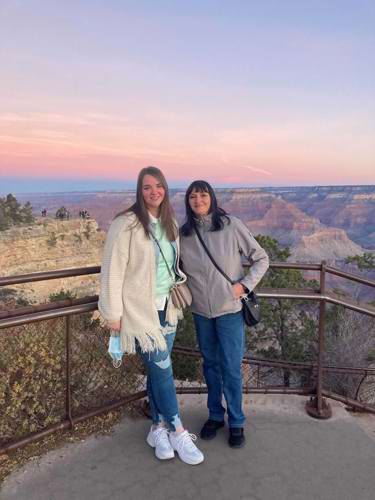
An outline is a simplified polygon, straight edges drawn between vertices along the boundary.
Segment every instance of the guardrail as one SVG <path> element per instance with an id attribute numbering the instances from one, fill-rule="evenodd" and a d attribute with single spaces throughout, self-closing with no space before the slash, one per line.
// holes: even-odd
<path id="1" fill-rule="evenodd" d="M 332 410 L 324 397 L 341 401 L 360 410 L 375 413 L 375 407 L 333 393 L 323 389 L 324 373 L 348 373 L 363 376 L 355 394 L 357 395 L 364 380 L 371 375 L 375 375 L 375 369 L 356 367 L 336 367 L 323 365 L 324 342 L 326 307 L 328 303 L 339 305 L 368 316 L 375 317 L 375 308 L 345 299 L 326 290 L 326 275 L 330 274 L 375 288 L 375 282 L 361 276 L 339 270 L 323 263 L 319 264 L 271 263 L 270 269 L 294 269 L 319 272 L 319 289 L 290 290 L 286 289 L 259 289 L 257 293 L 260 298 L 273 299 L 309 300 L 319 302 L 318 351 L 317 363 L 299 363 L 273 360 L 244 356 L 243 365 L 296 370 L 307 372 L 316 377 L 316 384 L 298 389 L 280 386 L 262 387 L 246 387 L 244 392 L 257 393 L 309 394 L 312 398 L 305 404 L 308 414 L 317 418 L 329 418 Z M 0 329 L 61 317 L 65 318 L 65 349 L 66 365 L 65 382 L 66 386 L 65 397 L 65 419 L 61 422 L 0 447 L 0 454 L 18 448 L 61 429 L 71 428 L 80 421 L 116 408 L 145 396 L 147 391 L 141 391 L 78 416 L 72 416 L 71 379 L 71 331 L 70 318 L 75 315 L 91 312 L 97 309 L 98 296 L 94 296 L 78 299 L 68 299 L 53 303 L 19 308 L 0 312 Z M 45 272 L 0 278 L 0 287 L 19 284 L 100 273 L 100 266 Z M 173 352 L 186 356 L 200 357 L 199 351 L 176 345 Z M 206 387 L 177 387 L 177 393 L 199 393 L 206 392 Z"/>

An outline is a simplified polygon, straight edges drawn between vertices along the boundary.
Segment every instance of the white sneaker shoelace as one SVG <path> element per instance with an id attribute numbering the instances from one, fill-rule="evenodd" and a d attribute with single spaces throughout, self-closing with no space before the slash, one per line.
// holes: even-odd
<path id="1" fill-rule="evenodd" d="M 157 429 L 153 430 L 154 439 L 155 443 L 155 446 L 164 445 L 164 446 L 169 447 L 170 446 L 169 441 L 169 434 L 167 429 L 163 427 L 158 427 Z"/>
<path id="2" fill-rule="evenodd" d="M 177 445 L 177 450 L 178 452 L 182 450 L 184 448 L 188 451 L 189 451 L 193 452 L 197 450 L 197 448 L 193 441 L 197 441 L 197 437 L 195 434 L 191 434 L 186 431 L 185 430 L 177 441 L 176 439 Z"/>
<path id="3" fill-rule="evenodd" d="M 177 452 L 181 460 L 189 464 L 194 465 L 201 463 L 205 459 L 202 453 L 193 442 L 197 440 L 197 435 L 188 433 L 186 430 L 179 435 L 175 436 L 171 435 L 171 443 L 173 447 Z"/>
<path id="4" fill-rule="evenodd" d="M 155 429 L 151 428 L 146 440 L 149 445 L 155 448 L 155 453 L 156 457 L 162 460 L 165 459 L 169 459 L 174 457 L 174 451 L 169 439 L 169 434 L 168 430 L 164 427 L 161 426 Z"/>

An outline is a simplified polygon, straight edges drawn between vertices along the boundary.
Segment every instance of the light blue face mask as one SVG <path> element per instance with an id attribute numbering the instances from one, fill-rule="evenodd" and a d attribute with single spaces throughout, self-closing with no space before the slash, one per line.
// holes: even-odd
<path id="1" fill-rule="evenodd" d="M 119 335 L 113 336 L 111 335 L 109 340 L 108 351 L 108 352 L 112 359 L 112 363 L 115 368 L 119 368 L 121 366 L 122 362 L 123 352 L 121 349 L 121 338 Z"/>

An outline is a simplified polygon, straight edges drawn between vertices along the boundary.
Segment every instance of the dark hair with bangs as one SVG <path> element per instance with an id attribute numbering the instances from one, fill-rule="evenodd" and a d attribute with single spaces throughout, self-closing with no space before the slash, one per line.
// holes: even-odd
<path id="1" fill-rule="evenodd" d="M 165 178 L 161 170 L 154 166 L 150 166 L 142 169 L 139 173 L 137 181 L 136 196 L 136 202 L 127 209 L 117 214 L 115 217 L 129 213 L 134 213 L 137 218 L 136 224 L 140 223 L 143 227 L 147 237 L 150 238 L 150 233 L 149 229 L 150 219 L 149 213 L 145 204 L 143 196 L 143 180 L 146 175 L 150 175 L 157 179 L 157 181 L 161 183 L 165 191 L 165 195 L 160 207 L 160 221 L 163 228 L 169 241 L 175 241 L 178 234 L 178 229 L 176 223 L 173 209 L 170 203 L 168 186 Z"/>
<path id="2" fill-rule="evenodd" d="M 200 192 L 205 192 L 209 194 L 211 199 L 211 203 L 209 211 L 209 214 L 212 214 L 212 222 L 211 231 L 218 231 L 223 229 L 225 221 L 230 225 L 230 220 L 225 210 L 219 207 L 218 208 L 217 199 L 214 191 L 209 183 L 203 180 L 196 180 L 191 183 L 186 192 L 185 197 L 186 220 L 180 230 L 182 236 L 188 236 L 192 234 L 196 225 L 196 216 L 190 206 L 189 201 L 190 196 L 193 191 Z"/>

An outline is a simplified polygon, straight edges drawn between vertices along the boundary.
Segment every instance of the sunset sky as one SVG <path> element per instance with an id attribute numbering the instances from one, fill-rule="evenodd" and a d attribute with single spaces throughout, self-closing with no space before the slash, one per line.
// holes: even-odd
<path id="1" fill-rule="evenodd" d="M 375 184 L 375 2 L 371 0 L 233 0 L 229 1 L 191 0 L 187 1 L 139 0 L 0 0 L 0 193 L 17 192 L 105 189 L 118 189 L 133 186 L 139 169 L 150 164 L 162 168 L 171 186 L 183 186 L 196 178 L 205 178 L 217 186 L 249 186 Z"/>

